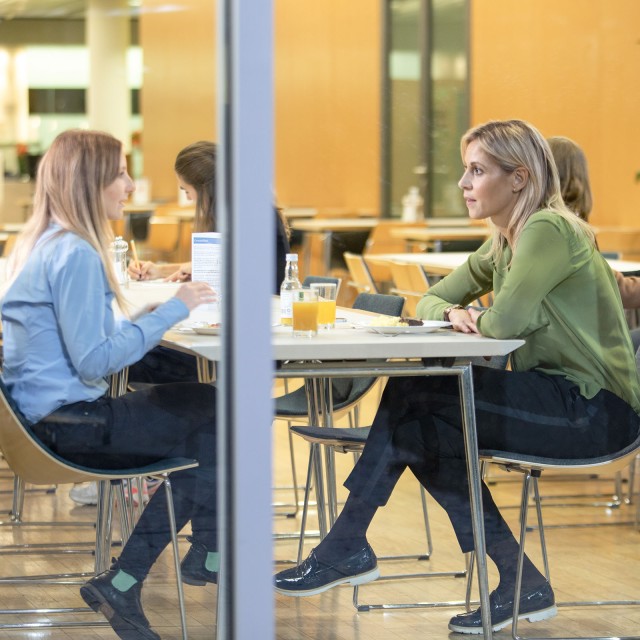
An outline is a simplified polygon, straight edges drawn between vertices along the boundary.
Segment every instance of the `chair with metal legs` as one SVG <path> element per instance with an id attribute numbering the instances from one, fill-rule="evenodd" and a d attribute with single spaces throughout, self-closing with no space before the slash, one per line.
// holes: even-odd
<path id="1" fill-rule="evenodd" d="M 0 378 L 0 449 L 13 472 L 26 482 L 36 485 L 45 485 L 97 481 L 100 487 L 96 528 L 96 543 L 95 572 L 99 573 L 107 568 L 109 560 L 109 548 L 113 510 L 112 484 L 118 486 L 120 505 L 124 504 L 124 492 L 122 481 L 148 476 L 161 478 L 165 485 L 175 567 L 180 618 L 183 640 L 187 640 L 187 631 L 176 527 L 171 486 L 169 477 L 172 472 L 197 467 L 198 461 L 185 458 L 168 458 L 143 467 L 118 470 L 102 470 L 76 465 L 60 458 L 49 451 L 33 436 Z M 0 629 L 32 627 L 41 628 L 76 626 L 103 626 L 108 623 L 90 620 L 86 622 L 76 620 L 42 621 L 27 623 L 23 620 L 18 623 L 0 624 Z M 0 610 L 0 615 L 18 615 L 22 617 L 29 614 L 41 617 L 55 614 L 88 612 L 88 607 L 77 608 Z M 37 584 L 37 577 L 20 577 L 0 579 L 0 584 Z M 123 515 L 126 510 L 120 509 L 123 540 L 130 534 L 131 521 Z"/>
<path id="2" fill-rule="evenodd" d="M 292 426 L 291 431 L 309 442 L 311 446 L 301 526 L 301 534 L 298 551 L 298 565 L 302 561 L 305 531 L 314 464 L 313 457 L 318 454 L 317 448 L 321 445 L 340 453 L 360 453 L 364 447 L 371 427 L 343 428 L 333 428 L 309 426 Z M 426 540 L 426 551 L 421 553 L 391 556 L 379 556 L 378 561 L 403 561 L 407 560 L 428 561 L 432 556 L 433 548 L 425 490 L 420 485 L 420 493 Z M 421 603 L 383 604 L 363 604 L 359 602 L 359 587 L 354 585 L 353 600 L 354 607 L 361 612 L 380 609 L 388 610 L 393 609 L 427 607 L 462 606 L 464 601 Z M 385 575 L 378 578 L 378 582 L 388 580 L 449 577 L 462 578 L 467 575 L 466 569 L 458 571 L 443 571 L 421 572 Z M 328 494 L 330 499 L 331 493 L 329 489 Z"/>
<path id="3" fill-rule="evenodd" d="M 518 607 L 520 595 L 523 562 L 524 558 L 530 493 L 533 487 L 545 574 L 549 581 L 550 575 L 538 489 L 538 479 L 543 472 L 550 471 L 554 473 L 583 473 L 622 470 L 631 463 L 640 452 L 640 435 L 634 442 L 620 451 L 604 456 L 586 459 L 551 458 L 491 450 L 481 450 L 479 454 L 483 463 L 494 463 L 508 470 L 523 473 L 523 479 L 520 512 L 520 550 L 514 600 L 514 612 L 512 634 L 514 639 L 519 640 L 525 636 L 518 636 Z M 640 600 L 614 601 L 588 601 L 556 602 L 557 607 L 616 606 L 640 606 Z M 611 636 L 605 637 L 599 636 L 581 637 L 575 640 L 619 640 L 620 636 Z M 625 640 L 639 640 L 640 636 L 624 636 Z M 555 640 L 554 637 L 536 638 L 530 640 Z M 562 636 L 562 640 L 571 640 L 566 636 Z"/>

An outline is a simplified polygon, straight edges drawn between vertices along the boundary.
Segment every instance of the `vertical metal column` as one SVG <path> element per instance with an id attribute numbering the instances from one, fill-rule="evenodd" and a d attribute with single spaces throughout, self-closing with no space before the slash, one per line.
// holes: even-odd
<path id="1" fill-rule="evenodd" d="M 274 636 L 271 488 L 271 425 L 273 414 L 271 391 L 273 368 L 271 349 L 271 294 L 273 286 L 275 257 L 273 194 L 273 13 L 272 0 L 221 0 L 218 4 L 218 59 L 219 63 L 218 112 L 220 139 L 219 149 L 218 212 L 223 238 L 222 344 L 223 359 L 219 373 L 218 461 L 221 568 L 218 596 L 218 639 L 223 640 L 272 640 Z"/>

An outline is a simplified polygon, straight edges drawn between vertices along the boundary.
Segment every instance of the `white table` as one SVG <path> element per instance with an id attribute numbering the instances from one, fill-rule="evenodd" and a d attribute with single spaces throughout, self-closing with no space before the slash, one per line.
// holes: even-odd
<path id="1" fill-rule="evenodd" d="M 420 264 L 427 274 L 446 275 L 465 262 L 471 254 L 470 252 L 427 252 L 423 253 L 366 254 L 367 261 L 376 262 L 382 264 L 386 264 L 394 262 L 401 263 L 413 263 Z M 606 258 L 606 260 L 613 270 L 623 273 L 629 273 L 640 271 L 640 262 L 626 261 Z"/>
<path id="2" fill-rule="evenodd" d="M 489 601 L 478 451 L 471 365 L 466 363 L 453 366 L 453 358 L 506 355 L 523 344 L 523 340 L 498 340 L 448 331 L 429 334 L 408 334 L 389 337 L 372 333 L 365 329 L 339 326 L 335 330 L 320 333 L 316 338 L 294 338 L 289 329 L 275 326 L 272 335 L 273 359 L 284 361 L 301 361 L 296 364 L 286 365 L 276 372 L 279 377 L 298 377 L 327 380 L 333 377 L 379 376 L 456 375 L 460 381 L 462 416 L 470 489 L 474 540 L 477 557 L 479 588 L 485 638 L 492 638 L 489 616 Z M 194 354 L 209 361 L 219 361 L 222 351 L 220 336 L 204 336 L 173 330 L 165 333 L 164 345 Z M 338 315 L 361 322 L 362 315 L 341 309 Z M 316 465 L 316 478 L 322 477 L 319 460 Z M 393 362 L 378 362 L 374 360 L 394 358 Z M 324 504 L 324 496 L 318 495 L 319 504 Z M 330 362 L 334 360 L 350 362 Z"/>

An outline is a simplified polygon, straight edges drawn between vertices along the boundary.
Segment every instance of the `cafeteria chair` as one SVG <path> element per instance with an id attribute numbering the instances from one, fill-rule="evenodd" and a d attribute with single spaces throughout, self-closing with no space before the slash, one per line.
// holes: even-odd
<path id="1" fill-rule="evenodd" d="M 291 518 L 297 515 L 299 502 L 298 498 L 293 441 L 290 428 L 293 421 L 307 420 L 309 411 L 306 388 L 302 386 L 275 399 L 275 419 L 286 420 L 288 428 L 295 501 L 295 512 L 286 515 Z M 341 399 L 332 404 L 332 418 L 338 418 L 342 415 L 348 415 L 350 426 L 358 426 L 359 420 L 359 403 L 375 385 L 377 378 L 356 378 L 354 379 L 335 379 L 332 384 L 332 391 L 340 393 Z M 355 298 L 352 308 L 395 316 L 400 315 L 405 300 L 398 296 L 362 293 Z M 315 276 L 308 276 L 304 281 L 303 285 L 323 281 L 339 281 L 338 278 Z"/>
<path id="2" fill-rule="evenodd" d="M 314 456 L 319 455 L 318 447 L 322 446 L 334 452 L 359 454 L 363 450 L 371 427 L 338 428 L 311 426 L 292 426 L 291 431 L 311 444 L 301 526 L 301 533 L 298 551 L 298 565 L 302 561 L 306 524 L 308 512 Z M 426 540 L 426 552 L 422 553 L 391 556 L 379 556 L 378 561 L 405 561 L 409 560 L 426 561 L 432 557 L 433 545 L 429 520 L 425 489 L 420 485 L 420 493 Z M 353 593 L 353 605 L 360 612 L 375 610 L 384 610 L 425 607 L 463 606 L 466 601 L 433 602 L 429 603 L 373 604 L 364 604 L 359 601 L 359 588 L 356 584 Z M 464 577 L 468 574 L 466 569 L 460 571 L 439 571 L 384 575 L 376 581 L 386 581 L 404 579 L 437 578 L 451 577 L 458 578 Z"/>
<path id="3" fill-rule="evenodd" d="M 341 284 L 342 279 L 340 277 L 326 276 L 309 275 L 304 278 L 302 284 L 303 288 L 307 288 L 311 286 L 311 284 L 336 284 L 336 298 L 338 296 Z"/>
<path id="4" fill-rule="evenodd" d="M 498 465 L 506 470 L 522 473 L 522 487 L 519 522 L 520 526 L 520 550 L 518 561 L 514 601 L 515 603 L 512 630 L 512 637 L 516 640 L 527 638 L 518 634 L 518 607 L 521 590 L 521 580 L 526 538 L 530 494 L 533 489 L 544 569 L 547 580 L 550 581 L 550 574 L 546 543 L 538 490 L 538 480 L 544 472 L 585 474 L 584 473 L 619 470 L 629 466 L 640 452 L 640 434 L 636 440 L 622 450 L 606 455 L 592 458 L 580 459 L 556 458 L 537 456 L 498 450 L 480 450 L 479 455 L 483 466 L 489 463 Z M 556 602 L 556 607 L 621 606 L 640 606 L 640 600 L 614 601 L 589 601 Z M 574 640 L 619 640 L 621 636 L 609 636 L 596 635 L 586 637 L 582 636 Z M 533 640 L 556 640 L 552 636 L 541 637 L 537 636 Z M 624 636 L 625 640 L 639 640 L 640 636 Z M 471 579 L 468 583 L 467 601 L 470 600 Z M 573 640 L 564 635 L 561 640 Z M 472 573 L 473 561 L 469 567 Z"/>
<path id="5" fill-rule="evenodd" d="M 429 288 L 429 282 L 422 266 L 416 263 L 400 263 L 392 262 L 390 266 L 393 284 L 390 292 L 405 297 L 406 299 L 404 314 L 410 317 L 415 317 L 417 305 Z"/>
<path id="6" fill-rule="evenodd" d="M 344 252 L 343 256 L 348 270 L 350 279 L 348 284 L 355 289 L 358 294 L 363 293 L 375 294 L 379 292 L 366 263 L 362 255 L 349 252 Z"/>
<path id="7" fill-rule="evenodd" d="M 165 485 L 176 577 L 180 620 L 183 640 L 187 640 L 187 630 L 184 597 L 180 569 L 180 561 L 170 478 L 170 473 L 198 466 L 197 460 L 182 458 L 168 458 L 149 465 L 129 469 L 105 470 L 74 464 L 59 457 L 45 448 L 31 432 L 4 384 L 0 378 L 0 448 L 11 470 L 24 481 L 36 485 L 46 485 L 96 481 L 100 483 L 96 527 L 95 556 L 95 576 L 108 568 L 114 498 L 113 487 L 117 489 L 117 499 L 120 506 L 125 502 L 123 480 L 132 481 L 137 478 L 150 476 L 162 479 Z M 43 616 L 48 617 L 55 614 L 92 612 L 90 608 L 60 608 L 0 609 L 0 615 L 14 615 L 22 617 L 30 614 L 39 617 L 38 622 L 2 623 L 0 629 L 23 628 L 53 628 L 87 626 L 106 626 L 108 622 L 93 620 L 39 620 Z M 22 576 L 0 579 L 0 584 L 37 584 L 38 576 Z M 130 535 L 130 521 L 123 515 L 126 510 L 120 509 L 123 541 Z"/>

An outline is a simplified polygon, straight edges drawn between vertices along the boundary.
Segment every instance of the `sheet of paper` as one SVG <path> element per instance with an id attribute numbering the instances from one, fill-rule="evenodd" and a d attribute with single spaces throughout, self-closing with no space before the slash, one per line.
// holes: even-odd
<path id="1" fill-rule="evenodd" d="M 216 323 L 220 321 L 220 297 L 222 276 L 221 271 L 222 264 L 221 245 L 221 234 L 213 232 L 192 233 L 192 281 L 205 281 L 218 293 L 218 302 L 210 305 L 201 305 L 193 311 L 190 316 L 191 320 L 209 323 Z"/>

